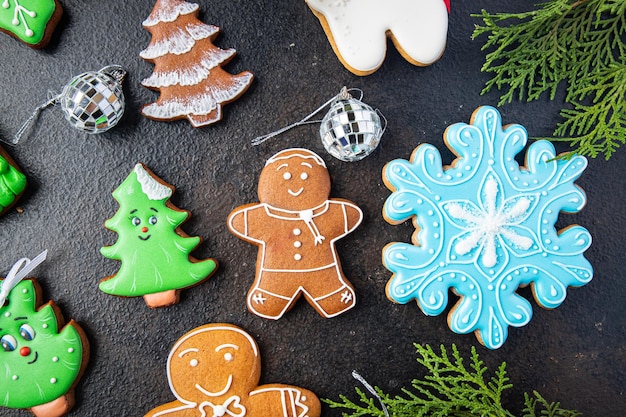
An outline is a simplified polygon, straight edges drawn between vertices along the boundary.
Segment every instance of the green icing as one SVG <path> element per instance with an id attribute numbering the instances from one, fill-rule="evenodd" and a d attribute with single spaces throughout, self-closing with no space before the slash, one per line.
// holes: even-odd
<path id="1" fill-rule="evenodd" d="M 57 7 L 54 0 L 0 0 L 0 28 L 12 33 L 21 40 L 28 44 L 35 45 L 41 42 L 45 34 L 46 28 Z"/>
<path id="2" fill-rule="evenodd" d="M 26 176 L 13 166 L 8 163 L 1 155 L 0 157 L 0 211 L 5 208 L 8 207 L 14 203 L 17 196 L 23 192 L 26 186 Z"/>
<path id="3" fill-rule="evenodd" d="M 119 235 L 118 239 L 114 245 L 101 248 L 102 255 L 108 258 L 121 261 L 121 266 L 117 274 L 99 284 L 100 289 L 106 293 L 121 296 L 140 296 L 192 286 L 206 279 L 218 267 L 213 259 L 192 262 L 189 257 L 190 252 L 200 244 L 200 237 L 179 236 L 176 229 L 189 217 L 189 212 L 166 205 L 172 190 L 148 174 L 139 164 L 118 188 L 113 192 L 113 196 L 121 206 L 113 217 L 105 222 L 105 226 Z M 144 185 L 153 186 L 162 193 L 167 190 L 167 196 L 160 195 L 161 199 L 150 199 L 156 197 L 145 192 L 137 175 L 138 169 L 143 175 Z"/>
<path id="4" fill-rule="evenodd" d="M 0 348 L 0 367 L 4 371 L 0 373 L 0 405 L 9 408 L 29 408 L 50 402 L 66 394 L 72 387 L 80 374 L 83 357 L 83 344 L 79 333 L 73 325 L 68 323 L 59 334 L 57 321 L 53 307 L 48 304 L 37 311 L 34 283 L 30 280 L 22 280 L 10 293 L 6 304 L 0 308 L 0 336 L 4 342 Z M 23 348 L 28 348 L 28 355 L 24 355 Z"/>

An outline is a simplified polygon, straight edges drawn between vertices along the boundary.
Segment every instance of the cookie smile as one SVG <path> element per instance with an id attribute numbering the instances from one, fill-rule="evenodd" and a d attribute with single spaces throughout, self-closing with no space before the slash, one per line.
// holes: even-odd
<path id="1" fill-rule="evenodd" d="M 297 191 L 295 192 L 290 189 L 287 190 L 289 194 L 295 197 L 299 196 L 303 191 L 304 190 L 304 186 Z"/>
<path id="2" fill-rule="evenodd" d="M 201 392 L 206 395 L 211 397 L 215 397 L 220 396 L 226 393 L 230 390 L 232 383 L 233 379 L 231 374 L 229 377 L 225 387 L 220 391 L 218 392 L 211 392 L 205 389 L 198 384 L 194 386 Z"/>
<path id="3" fill-rule="evenodd" d="M 31 361 L 26 363 L 31 364 L 32 364 L 36 362 L 38 359 L 38 354 L 39 353 L 35 352 L 35 358 Z"/>
<path id="4" fill-rule="evenodd" d="M 144 241 L 147 241 L 151 236 L 152 235 L 148 235 L 144 237 L 140 236 L 138 236 L 138 238 Z"/>

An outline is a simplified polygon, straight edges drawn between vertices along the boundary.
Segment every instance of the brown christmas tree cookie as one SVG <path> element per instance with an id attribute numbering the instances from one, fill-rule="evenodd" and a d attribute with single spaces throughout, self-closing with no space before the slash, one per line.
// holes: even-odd
<path id="1" fill-rule="evenodd" d="M 306 149 L 288 149 L 278 153 L 269 159 L 261 173 L 258 186 L 259 202 L 238 207 L 229 216 L 228 227 L 237 237 L 259 246 L 255 281 L 248 294 L 247 304 L 250 311 L 264 318 L 279 319 L 303 295 L 322 317 L 330 318 L 340 314 L 355 306 L 355 293 L 350 283 L 344 276 L 334 242 L 353 231 L 362 221 L 362 211 L 352 202 L 341 199 L 330 199 L 331 182 L 325 163 L 318 155 Z"/>
<path id="2" fill-rule="evenodd" d="M 250 335 L 238 327 L 228 324 L 208 324 L 192 330 L 179 339 L 170 352 L 167 363 L 167 375 L 170 388 L 177 400 L 158 407 L 147 413 L 145 417 L 169 416 L 184 417 L 208 416 L 255 417 L 320 417 L 321 407 L 318 397 L 311 391 L 295 386 L 276 384 L 258 385 L 261 372 L 261 363 L 258 345 Z"/>
<path id="3" fill-rule="evenodd" d="M 159 121 L 169 121 L 188 119 L 194 127 L 202 127 L 216 122 L 222 119 L 222 105 L 232 102 L 241 96 L 252 83 L 253 74 L 246 71 L 234 76 L 221 68 L 237 54 L 234 49 L 223 50 L 212 44 L 219 32 L 218 27 L 201 22 L 198 18 L 199 5 L 179 0 L 158 0 L 149 16 L 142 24 L 153 36 L 148 47 L 140 53 L 141 57 L 155 65 L 153 74 L 141 82 L 143 86 L 158 91 L 160 95 L 156 102 L 145 105 L 141 111 L 147 118 Z"/>

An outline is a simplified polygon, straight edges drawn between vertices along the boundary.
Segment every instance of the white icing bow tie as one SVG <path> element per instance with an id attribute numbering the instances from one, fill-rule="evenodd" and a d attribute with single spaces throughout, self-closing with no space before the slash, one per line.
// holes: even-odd
<path id="1" fill-rule="evenodd" d="M 240 404 L 240 398 L 237 396 L 231 396 L 221 405 L 214 404 L 209 401 L 205 401 L 200 403 L 198 407 L 201 413 L 201 417 L 222 417 L 226 415 L 233 417 L 241 417 L 245 416 L 246 412 L 246 408 Z M 207 414 L 207 408 L 211 409 L 210 410 L 211 414 Z"/>

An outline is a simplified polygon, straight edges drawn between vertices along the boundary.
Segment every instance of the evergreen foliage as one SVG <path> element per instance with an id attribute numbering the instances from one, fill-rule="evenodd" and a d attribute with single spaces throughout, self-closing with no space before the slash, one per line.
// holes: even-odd
<path id="1" fill-rule="evenodd" d="M 483 94 L 494 88 L 503 91 L 499 104 L 509 103 L 514 99 L 531 101 L 537 99 L 545 93 L 553 100 L 561 83 L 566 85 L 565 107 L 561 112 L 563 121 L 558 124 L 550 140 L 568 142 L 572 148 L 570 155 L 577 154 L 593 157 L 603 155 L 608 160 L 619 147 L 626 143 L 626 0 L 551 0 L 537 6 L 536 10 L 520 13 L 489 13 L 484 10 L 478 15 L 484 23 L 475 27 L 473 39 L 487 33 L 488 39 L 481 49 L 490 51 L 481 70 L 494 75 L 483 88 Z"/>
<path id="2" fill-rule="evenodd" d="M 429 372 L 421 379 L 413 379 L 412 389 L 402 388 L 402 394 L 394 396 L 384 393 L 379 387 L 373 387 L 391 417 L 515 417 L 515 415 L 503 407 L 502 401 L 503 393 L 512 387 L 506 373 L 506 363 L 502 363 L 492 376 L 488 376 L 488 369 L 480 359 L 475 348 L 472 348 L 468 366 L 454 344 L 450 352 L 442 345 L 438 354 L 430 345 L 414 344 L 420 357 L 416 360 Z M 377 399 L 373 398 L 357 387 L 358 402 L 354 402 L 344 395 L 339 395 L 340 401 L 324 400 L 331 408 L 342 408 L 350 411 L 341 414 L 345 417 L 359 417 L 363 416 L 386 417 L 385 412 L 379 407 Z M 522 417 L 574 417 L 582 415 L 575 411 L 563 409 L 558 402 L 549 402 L 534 390 L 532 394 L 524 393 L 525 400 Z"/>

